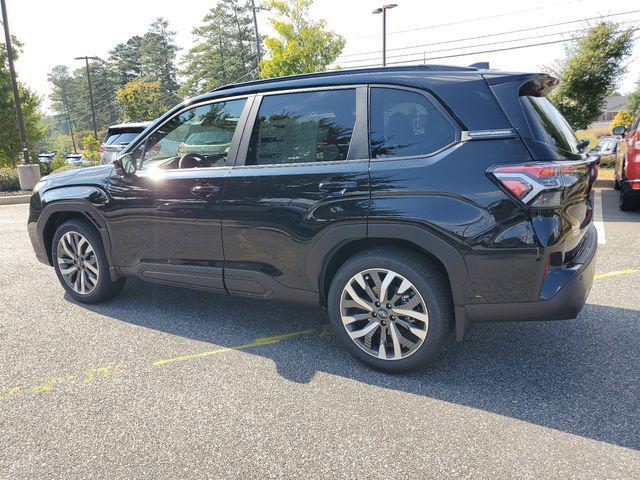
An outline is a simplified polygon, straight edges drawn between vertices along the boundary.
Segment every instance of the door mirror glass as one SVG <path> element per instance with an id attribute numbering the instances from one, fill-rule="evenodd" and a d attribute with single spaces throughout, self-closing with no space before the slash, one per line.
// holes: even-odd
<path id="1" fill-rule="evenodd" d="M 131 153 L 126 154 L 121 156 L 114 160 L 114 164 L 118 174 L 124 176 L 133 175 L 136 170 L 136 162 Z"/>
<path id="2" fill-rule="evenodd" d="M 624 135 L 626 131 L 626 127 L 624 125 L 620 125 L 613 128 L 612 131 L 614 135 Z"/>

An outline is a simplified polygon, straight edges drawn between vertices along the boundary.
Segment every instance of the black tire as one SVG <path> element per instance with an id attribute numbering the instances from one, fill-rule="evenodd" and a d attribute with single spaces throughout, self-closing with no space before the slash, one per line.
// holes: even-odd
<path id="1" fill-rule="evenodd" d="M 620 210 L 625 211 L 636 211 L 640 205 L 638 197 L 633 197 L 624 192 L 624 188 L 621 188 L 620 192 L 619 201 L 619 206 Z"/>
<path id="2" fill-rule="evenodd" d="M 620 190 L 621 188 L 621 184 L 619 180 L 618 180 L 616 176 L 614 179 L 614 189 L 616 190 Z"/>
<path id="3" fill-rule="evenodd" d="M 453 310 L 449 282 L 439 269 L 428 259 L 409 250 L 403 249 L 376 248 L 359 253 L 346 261 L 333 277 L 328 294 L 327 304 L 329 319 L 340 341 L 352 355 L 362 362 L 375 369 L 393 373 L 400 373 L 412 371 L 422 368 L 435 361 L 441 353 L 447 336 L 453 323 Z M 416 288 L 425 301 L 428 315 L 428 333 L 420 346 L 406 358 L 396 359 L 380 359 L 365 351 L 350 337 L 342 321 L 340 306 L 343 289 L 353 276 L 368 269 L 385 269 L 395 272 L 409 280 Z"/>
<path id="4" fill-rule="evenodd" d="M 109 267 L 100 235 L 88 222 L 78 219 L 73 219 L 63 223 L 57 230 L 54 235 L 52 245 L 52 257 L 54 266 L 58 279 L 69 295 L 79 302 L 87 304 L 92 304 L 102 302 L 114 296 L 121 291 L 127 279 L 121 278 L 115 281 L 110 280 Z M 99 268 L 99 274 L 94 289 L 87 294 L 83 294 L 76 291 L 67 283 L 62 274 L 57 260 L 58 256 L 58 247 L 60 238 L 68 232 L 76 232 L 83 236 L 90 244 L 93 249 Z"/>

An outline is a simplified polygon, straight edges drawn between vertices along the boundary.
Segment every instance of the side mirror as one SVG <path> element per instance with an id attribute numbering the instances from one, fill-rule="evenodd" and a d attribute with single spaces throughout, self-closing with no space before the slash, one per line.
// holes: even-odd
<path id="1" fill-rule="evenodd" d="M 617 126 L 612 129 L 612 133 L 615 135 L 624 135 L 626 132 L 626 128 L 624 125 L 620 125 L 618 126 Z"/>
<path id="2" fill-rule="evenodd" d="M 577 146 L 579 151 L 581 151 L 581 152 L 589 145 L 590 141 L 589 139 L 584 139 L 580 141 Z"/>
<path id="3" fill-rule="evenodd" d="M 129 176 L 134 174 L 136 170 L 136 163 L 131 153 L 126 154 L 121 156 L 114 159 L 113 163 L 117 174 L 121 176 Z"/>

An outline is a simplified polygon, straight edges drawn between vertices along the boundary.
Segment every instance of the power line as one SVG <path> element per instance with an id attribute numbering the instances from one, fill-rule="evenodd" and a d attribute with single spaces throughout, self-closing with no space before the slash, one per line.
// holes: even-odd
<path id="1" fill-rule="evenodd" d="M 581 29 L 564 31 L 540 35 L 533 35 L 512 39 L 499 40 L 494 42 L 488 42 L 479 44 L 458 46 L 441 49 L 431 50 L 428 51 L 429 54 L 440 52 L 480 47 L 501 44 L 505 44 L 540 38 L 579 33 L 584 32 L 585 28 Z M 389 58 L 397 58 L 420 55 L 424 55 L 426 52 L 411 52 L 389 56 Z M 349 60 L 340 62 L 340 64 L 345 64 L 356 63 L 375 60 L 375 58 L 368 58 L 364 59 Z M 634 24 L 640 21 L 640 19 L 630 20 L 632 21 L 620 22 L 618 25 Z"/>
<path id="2" fill-rule="evenodd" d="M 408 46 L 402 47 L 397 47 L 386 51 L 390 51 L 405 50 L 409 48 L 422 48 L 437 45 L 456 43 L 468 40 L 474 40 L 499 36 L 515 33 L 519 33 L 572 24 L 585 21 L 600 20 L 613 17 L 638 13 L 640 10 L 629 11 L 578 19 L 533 27 L 529 27 L 507 31 L 481 35 L 448 40 Z M 380 49 L 375 51 L 371 51 L 342 55 L 341 58 L 345 58 L 353 56 L 381 53 Z"/>

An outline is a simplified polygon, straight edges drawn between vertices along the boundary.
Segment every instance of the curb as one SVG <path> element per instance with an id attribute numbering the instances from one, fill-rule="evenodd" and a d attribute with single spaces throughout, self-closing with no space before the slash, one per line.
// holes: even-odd
<path id="1" fill-rule="evenodd" d="M 26 204 L 30 202 L 31 195 L 15 195 L 13 196 L 6 196 L 0 197 L 0 205 Z"/>
<path id="2" fill-rule="evenodd" d="M 613 189 L 614 185 L 614 180 L 597 179 L 594 184 L 595 189 L 596 188 L 609 188 Z"/>

